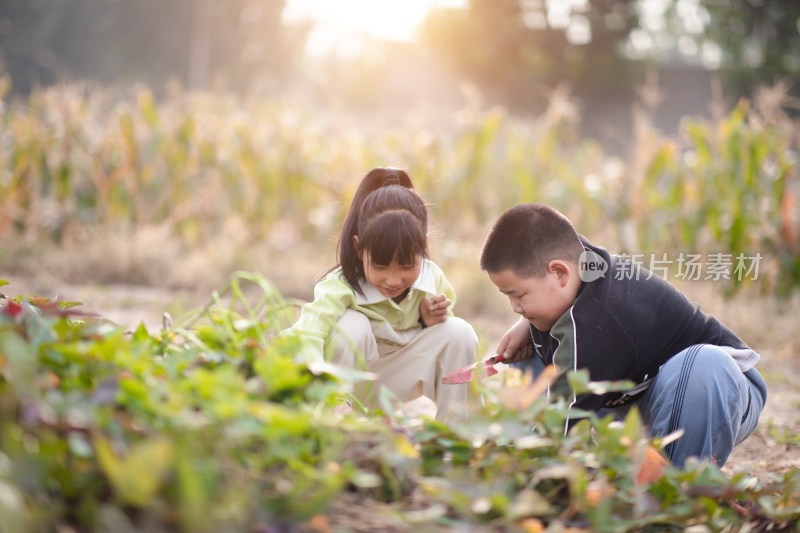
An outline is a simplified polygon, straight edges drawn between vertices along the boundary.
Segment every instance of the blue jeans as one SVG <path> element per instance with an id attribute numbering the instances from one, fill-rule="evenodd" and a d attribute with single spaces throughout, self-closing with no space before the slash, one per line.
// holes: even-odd
<path id="1" fill-rule="evenodd" d="M 598 411 L 600 416 L 611 414 L 622 420 L 632 405 L 637 405 L 644 422 L 654 437 L 665 436 L 679 429 L 684 431 L 683 436 L 668 445 L 665 451 L 671 462 L 681 468 L 690 456 L 712 460 L 720 467 L 725 464 L 734 446 L 745 440 L 756 427 L 767 397 L 766 384 L 755 368 L 742 372 L 731 356 L 721 348 L 711 345 L 694 345 L 676 354 L 663 365 L 645 393 L 631 404 L 616 408 L 605 408 Z M 543 368 L 541 360 L 535 356 L 514 366 L 537 375 Z"/>

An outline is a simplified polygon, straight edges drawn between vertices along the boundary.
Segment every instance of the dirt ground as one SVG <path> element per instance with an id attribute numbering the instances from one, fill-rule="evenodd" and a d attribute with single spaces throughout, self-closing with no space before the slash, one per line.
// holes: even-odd
<path id="1" fill-rule="evenodd" d="M 701 302 L 703 309 L 714 314 L 733 329 L 761 353 L 762 358 L 757 367 L 768 383 L 768 399 L 755 434 L 735 448 L 723 470 L 729 473 L 741 471 L 749 472 L 765 483 L 782 478 L 787 471 L 800 469 L 800 343 L 795 335 L 800 301 L 795 299 L 779 307 L 771 300 L 744 295 L 727 300 L 707 288 L 693 288 L 690 297 Z M 83 301 L 86 309 L 95 312 L 116 323 L 133 329 L 142 321 L 150 331 L 160 329 L 165 311 L 176 319 L 182 312 L 202 306 L 208 298 L 208 293 L 125 285 L 76 285 L 61 283 L 53 279 L 31 279 L 2 277 L 11 283 L 0 290 L 10 296 L 16 295 L 58 297 L 63 300 Z M 499 311 L 490 305 L 480 316 L 461 315 L 472 322 L 491 350 L 510 322 L 508 310 Z M 420 414 L 433 414 L 434 406 L 427 398 L 421 398 L 408 405 L 410 412 Z"/>

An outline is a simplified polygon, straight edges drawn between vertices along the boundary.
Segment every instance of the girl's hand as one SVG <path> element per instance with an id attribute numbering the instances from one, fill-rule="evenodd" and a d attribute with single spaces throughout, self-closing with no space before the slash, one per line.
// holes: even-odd
<path id="1" fill-rule="evenodd" d="M 535 354 L 530 333 L 530 323 L 525 319 L 520 317 L 520 320 L 505 333 L 500 342 L 495 353 L 504 355 L 503 364 L 516 363 L 529 358 Z"/>
<path id="2" fill-rule="evenodd" d="M 422 299 L 419 309 L 420 315 L 425 326 L 431 326 L 445 321 L 448 316 L 448 309 L 452 302 L 445 295 L 441 294 L 428 299 Z"/>

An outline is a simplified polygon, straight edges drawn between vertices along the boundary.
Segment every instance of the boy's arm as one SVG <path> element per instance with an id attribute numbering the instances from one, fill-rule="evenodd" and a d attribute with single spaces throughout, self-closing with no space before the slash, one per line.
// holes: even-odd
<path id="1" fill-rule="evenodd" d="M 532 341 L 530 334 L 530 324 L 524 317 L 520 317 L 520 319 L 505 333 L 497 347 L 496 353 L 504 355 L 504 363 L 515 363 L 534 356 L 534 351 Z"/>

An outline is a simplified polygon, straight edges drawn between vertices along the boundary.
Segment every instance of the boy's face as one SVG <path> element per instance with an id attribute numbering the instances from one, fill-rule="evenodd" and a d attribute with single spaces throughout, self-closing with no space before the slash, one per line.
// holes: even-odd
<path id="1" fill-rule="evenodd" d="M 488 273 L 491 280 L 499 289 L 502 293 L 508 296 L 512 310 L 526 319 L 535 327 L 541 331 L 549 331 L 557 320 L 573 304 L 580 285 L 580 280 L 577 276 L 577 270 L 562 261 L 552 261 L 549 266 L 544 276 L 523 277 L 508 269 L 497 272 Z"/>

